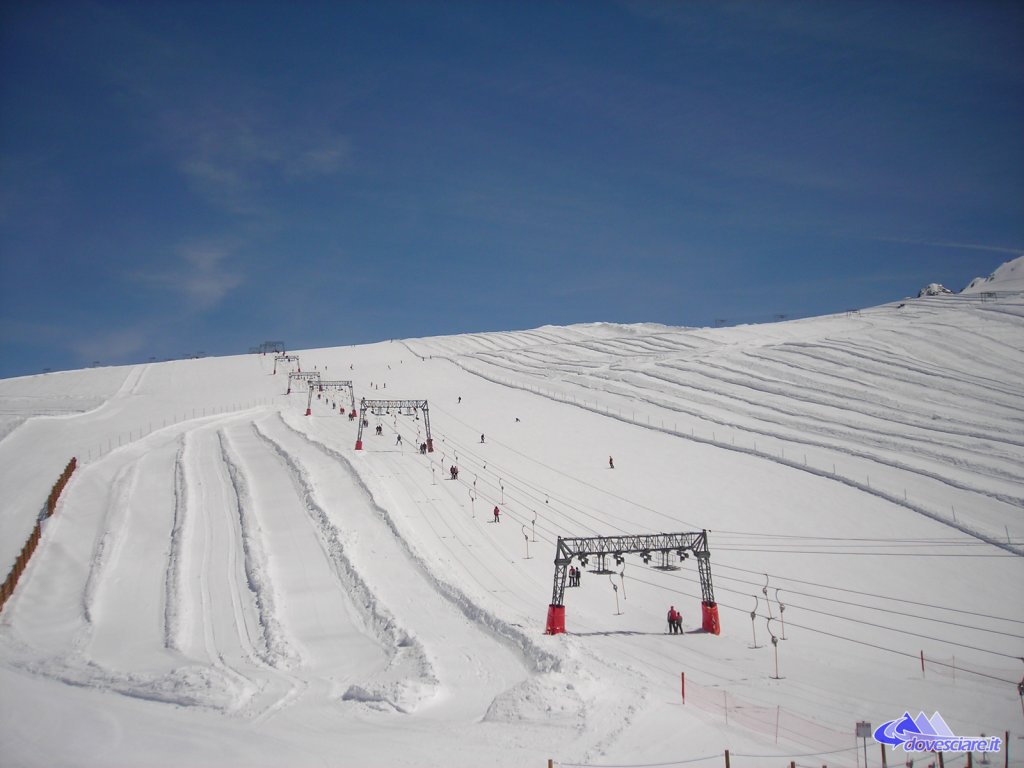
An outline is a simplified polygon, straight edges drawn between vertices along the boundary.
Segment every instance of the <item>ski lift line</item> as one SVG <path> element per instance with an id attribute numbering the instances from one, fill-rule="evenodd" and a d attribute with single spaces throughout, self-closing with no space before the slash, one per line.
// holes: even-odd
<path id="1" fill-rule="evenodd" d="M 497 576 L 476 554 L 471 551 L 471 555 L 479 562 L 483 570 L 497 580 Z M 456 541 L 457 541 L 465 547 L 465 540 L 460 537 L 458 532 L 448 522 L 448 529 Z M 439 539 L 444 538 L 440 534 L 436 527 L 431 521 L 429 516 L 424 516 L 427 523 L 431 528 Z M 456 553 L 446 544 L 449 552 L 458 557 L 463 557 L 465 552 Z M 482 588 L 487 589 L 487 586 L 481 583 Z M 447 518 L 441 517 L 445 519 L 447 524 Z"/>
<path id="2" fill-rule="evenodd" d="M 1024 620 L 1012 619 L 969 610 L 937 605 L 913 600 L 834 586 L 783 576 L 776 574 L 770 574 L 773 579 L 796 583 L 869 597 L 893 601 L 980 617 L 1005 621 L 1015 623 L 1024 624 Z M 723 568 L 763 576 L 764 572 L 752 570 L 720 563 L 715 563 L 718 570 Z M 821 599 L 832 599 L 826 596 L 809 594 L 805 596 L 817 597 Z"/>
<path id="3" fill-rule="evenodd" d="M 492 460 L 488 460 L 488 467 L 485 471 L 489 472 L 493 469 L 502 472 L 502 478 L 508 476 L 514 481 L 505 486 L 506 491 L 509 487 L 518 489 L 525 495 L 534 500 L 538 506 L 543 502 L 547 508 L 552 509 L 548 500 L 552 499 L 582 515 L 592 518 L 602 524 L 605 529 L 611 527 L 623 534 L 627 533 L 626 529 L 619 528 L 605 519 L 600 519 L 595 515 L 562 499 L 558 495 L 538 489 L 536 496 L 531 493 L 530 488 L 537 487 L 523 480 L 523 487 L 514 482 L 519 479 L 516 473 L 507 472 L 499 466 L 495 465 Z M 624 518 L 599 510 L 595 510 L 598 514 L 602 514 L 607 518 L 622 520 Z M 540 499 L 540 493 L 544 494 L 545 502 Z M 597 529 L 589 529 L 597 534 Z M 466 452 L 472 455 L 472 450 Z"/>
<path id="4" fill-rule="evenodd" d="M 856 621 L 854 619 L 822 611 L 816 611 L 815 609 L 811 609 L 804 606 L 793 606 L 811 612 L 815 612 L 843 620 Z M 999 653 L 985 649 L 979 648 L 962 644 L 954 643 L 963 647 L 989 653 L 997 654 Z M 929 619 L 938 623 L 944 623 L 950 625 L 963 627 L 963 625 L 938 619 Z M 902 630 L 895 630 L 889 627 L 882 625 L 871 624 L 870 622 L 863 622 L 871 625 L 890 630 L 890 631 L 905 632 Z M 999 634 L 1006 635 L 1012 637 L 1016 637 L 1016 636 L 994 630 L 981 630 Z M 926 638 L 927 639 L 937 640 L 937 638 L 933 638 L 925 635 L 919 635 L 916 633 L 911 633 L 907 632 L 907 633 Z M 514 519 L 519 520 L 519 518 L 513 514 L 509 514 Z M 1009 658 L 1015 658 L 1006 654 L 999 654 L 1006 656 Z M 852 554 L 870 554 L 868 553 L 849 553 Z M 737 548 L 735 551 L 745 551 Z M 884 554 L 895 554 L 893 553 L 881 553 Z M 813 595 L 804 595 L 813 597 Z M 894 612 L 885 610 L 885 612 Z M 726 547 L 727 550 L 732 548 Z M 736 591 L 734 590 L 726 590 L 729 591 Z"/>
<path id="5" fill-rule="evenodd" d="M 509 485 L 504 487 L 506 491 L 510 488 L 514 488 L 520 491 L 534 502 L 533 507 L 539 506 L 542 502 L 539 496 L 532 495 L 528 488 L 522 488 L 518 485 L 514 483 L 509 483 Z M 567 514 L 560 513 L 565 517 L 574 523 L 575 527 L 580 528 L 584 528 L 598 536 L 598 530 L 584 524 L 580 524 Z M 522 501 L 522 499 L 508 495 L 509 501 L 514 501 L 524 507 L 530 507 L 531 505 Z M 594 519 L 599 523 L 604 522 L 583 510 L 575 509 L 578 513 Z M 465 458 L 465 454 L 461 454 L 459 460 L 463 467 L 473 467 L 472 463 L 466 463 Z M 480 466 L 480 474 L 484 474 L 485 479 L 488 473 L 493 474 L 490 469 L 483 469 Z M 487 485 L 500 489 L 500 485 L 496 486 L 494 483 L 487 483 Z M 445 438 L 446 444 L 449 445 L 453 444 L 453 441 L 449 441 Z M 552 506 L 549 504 L 545 507 L 550 510 Z M 621 528 L 619 531 L 625 533 Z M 476 489 L 479 493 L 479 488 Z M 606 527 L 609 524 L 605 523 Z"/>
<path id="6" fill-rule="evenodd" d="M 464 456 L 476 458 L 480 464 L 484 464 L 488 465 L 488 469 L 482 470 L 492 475 L 497 475 L 503 479 L 507 477 L 514 481 L 519 481 L 528 488 L 536 486 L 519 477 L 517 473 L 508 470 L 502 466 L 497 464 L 490 458 L 484 460 L 474 451 L 458 441 L 451 439 L 446 434 L 445 438 L 447 444 L 454 445 L 461 451 Z M 544 494 L 550 498 L 555 498 L 565 503 L 558 495 L 545 492 Z M 544 492 L 542 488 L 537 490 L 540 492 Z M 540 502 L 539 497 L 536 501 Z"/>
<path id="7" fill-rule="evenodd" d="M 949 622 L 944 622 L 941 620 L 932 620 L 938 623 L 945 623 L 956 626 L 965 626 Z M 1009 635 L 1009 633 L 1001 633 L 997 631 L 993 630 L 981 630 L 984 631 L 988 631 L 992 632 L 996 634 L 1003 634 L 1009 636 L 1014 637 L 1014 635 Z M 798 607 L 804 608 L 804 606 L 800 606 Z M 976 542 L 972 542 L 973 545 Z M 980 544 L 980 542 L 977 543 Z"/>
<path id="8" fill-rule="evenodd" d="M 842 640 L 888 652 L 917 660 L 920 654 L 902 651 L 828 631 L 788 621 L 787 625 Z M 983 677 L 1011 685 L 1016 686 L 1018 681 L 1012 681 L 982 672 L 978 672 L 959 665 L 954 665 L 929 659 L 930 663 Z M 695 599 L 700 599 L 694 595 L 662 585 L 646 581 L 635 576 L 631 576 L 632 580 L 660 589 Z M 716 602 L 721 606 L 747 614 L 751 612 L 718 600 Z M 757 618 L 768 620 L 768 616 L 757 613 Z M 945 640 L 938 640 L 943 643 L 950 643 Z M 1020 658 L 1011 656 L 1015 661 Z"/>
<path id="9" fill-rule="evenodd" d="M 874 539 L 859 539 L 825 538 L 819 539 L 807 537 L 802 541 L 795 541 L 789 542 L 776 540 L 770 544 L 775 548 L 812 546 L 817 547 L 895 547 L 978 548 L 991 546 L 986 542 L 975 540 L 962 540 L 956 541 L 946 540 Z M 723 535 L 723 540 L 731 546 L 749 545 L 763 540 L 762 537 L 750 536 L 738 541 L 730 541 L 729 535 Z M 1019 543 L 1012 540 L 1008 543 Z"/>
<path id="10" fill-rule="evenodd" d="M 486 492 L 482 492 L 463 479 L 459 478 L 454 481 L 464 488 L 475 492 L 475 499 L 504 508 L 504 514 L 523 525 L 533 522 L 514 512 L 515 506 L 508 503 L 503 504 L 496 498 L 487 494 Z M 549 528 L 542 524 L 538 526 L 541 532 L 541 539 L 547 543 L 553 544 L 557 541 L 558 532 Z"/>
<path id="11" fill-rule="evenodd" d="M 849 622 L 892 632 L 902 635 L 909 635 L 912 637 L 919 637 L 925 640 L 953 645 L 970 650 L 975 650 L 981 653 L 988 653 L 995 656 L 1001 656 L 1005 658 L 1011 658 L 1015 660 L 1021 660 L 1021 655 L 1017 655 L 987 648 L 983 648 L 976 645 L 970 645 L 929 635 L 925 635 L 919 632 L 912 632 L 909 630 L 903 630 L 881 624 L 876 624 L 863 620 L 863 618 L 856 618 L 813 608 L 801 606 L 801 609 L 811 613 L 815 613 L 833 618 L 839 618 L 840 621 Z M 679 573 L 668 573 L 670 578 L 682 580 L 690 584 L 694 583 Z M 747 593 L 720 587 L 724 592 L 731 592 L 738 595 L 744 595 Z M 770 614 L 765 615 L 757 614 L 762 617 L 767 621 L 775 621 L 775 617 Z M 732 607 L 719 600 L 718 603 L 727 607 Z M 643 584 L 648 584 L 636 578 L 632 577 L 635 581 L 639 581 Z M 787 606 L 797 607 L 789 603 L 786 603 Z M 800 625 L 792 625 L 796 627 Z"/>
<path id="12" fill-rule="evenodd" d="M 590 489 L 598 491 L 618 500 L 666 518 L 671 521 L 693 529 L 701 529 L 700 525 L 671 516 L 661 511 L 646 506 L 594 485 L 585 482 L 554 467 L 544 464 L 536 459 L 500 441 L 492 438 L 492 442 L 500 446 L 514 454 L 557 474 L 567 478 Z M 457 422 L 468 428 L 468 424 L 457 417 L 445 411 L 446 415 L 452 420 Z"/>
<path id="13" fill-rule="evenodd" d="M 476 470 L 477 477 L 483 481 L 481 484 L 476 487 L 478 493 L 482 493 L 486 491 L 481 490 L 480 485 L 488 487 L 494 488 L 495 494 L 500 490 L 500 486 L 488 481 L 487 476 L 488 470 L 483 469 L 481 465 L 476 465 L 471 461 L 467 461 L 466 457 L 460 453 L 459 458 L 460 469 L 467 471 Z M 525 507 L 531 506 L 530 502 L 525 501 L 517 496 L 514 496 L 508 492 L 511 487 L 517 490 L 522 490 L 524 496 L 532 500 L 534 508 L 543 502 L 535 496 L 531 495 L 528 490 L 521 489 L 515 484 L 505 485 L 506 497 Z"/>
<path id="14" fill-rule="evenodd" d="M 500 506 L 504 507 L 504 514 L 523 525 L 533 522 L 513 512 L 515 507 L 509 504 L 514 500 L 510 497 L 508 502 L 503 504 L 496 498 L 482 492 L 477 488 L 475 491 L 477 499 Z M 538 526 L 541 530 L 541 538 L 547 543 L 553 544 L 557 541 L 558 532 L 549 528 L 542 524 Z M 460 478 L 455 481 L 465 488 L 473 490 L 473 486 Z M 520 505 L 527 509 L 527 505 Z M 546 530 L 549 535 L 544 535 Z"/>
<path id="15" fill-rule="evenodd" d="M 545 517 L 563 517 L 571 522 L 574 527 L 582 529 L 595 535 L 599 535 L 599 529 L 580 521 L 567 512 L 559 510 L 549 503 L 545 504 L 543 499 L 538 495 L 530 493 L 528 489 L 524 489 L 515 484 L 511 483 L 505 487 L 506 496 L 510 501 L 514 500 L 523 507 L 534 508 L 540 507 L 551 513 Z M 596 525 L 603 525 L 605 529 L 614 528 L 621 533 L 625 533 L 625 531 L 609 524 L 595 515 L 578 508 L 574 508 L 567 504 L 559 503 L 563 506 L 567 506 L 578 514 L 593 521 Z M 525 501 L 509 492 L 509 488 L 521 492 L 529 501 Z"/>
<path id="16" fill-rule="evenodd" d="M 542 491 L 538 489 L 538 493 L 543 493 L 547 499 L 554 499 L 561 504 L 574 510 L 580 514 L 591 518 L 600 523 L 606 528 L 612 528 L 623 534 L 627 533 L 626 529 L 617 526 L 599 518 L 595 515 L 581 509 L 551 493 Z M 524 488 L 511 481 L 506 487 L 506 489 L 513 487 L 521 491 L 538 505 L 542 503 L 539 495 L 532 495 L 528 489 L 533 486 L 527 482 L 522 483 L 527 487 Z M 496 474 L 493 470 L 501 471 L 503 480 L 506 475 L 514 480 L 518 479 L 516 473 L 506 472 L 501 467 L 494 464 L 493 461 L 488 460 L 486 463 L 489 469 L 481 469 L 482 473 Z M 475 456 L 472 451 L 464 448 L 459 448 L 466 455 Z M 608 513 L 601 513 L 614 519 L 622 520 L 624 518 Z M 458 446 L 460 445 L 454 441 L 446 439 L 446 444 Z M 587 528 L 597 536 L 598 530 L 593 528 Z M 546 504 L 546 508 L 551 508 L 551 504 Z"/>
<path id="17" fill-rule="evenodd" d="M 671 517 L 665 513 L 651 508 L 637 502 L 625 498 L 595 486 L 588 486 L 626 502 L 634 506 L 685 524 L 690 525 L 684 521 Z M 539 463 L 534 459 L 497 440 L 491 440 L 504 447 L 508 450 L 532 461 Z M 729 531 L 716 531 L 716 534 L 726 534 L 755 536 L 760 535 L 755 532 Z M 548 469 L 564 476 L 580 482 L 571 476 L 552 467 L 547 467 Z M 458 421 L 468 427 L 466 424 L 454 416 L 450 416 L 453 420 Z"/>
<path id="18" fill-rule="evenodd" d="M 492 578 L 492 584 L 486 584 L 477 577 L 473 577 L 479 586 L 486 591 L 492 591 L 495 583 L 499 584 L 503 581 L 487 564 L 481 557 L 479 550 L 470 548 L 470 556 L 478 563 L 480 568 Z M 449 516 L 441 514 L 435 516 L 444 520 L 447 530 L 458 543 L 466 548 L 466 542 L 452 524 Z M 517 611 L 533 601 L 527 595 L 519 592 L 513 592 Z M 439 539 L 443 539 L 442 532 L 429 518 L 434 516 L 424 516 L 429 527 Z M 444 544 L 450 554 L 458 559 L 464 558 L 465 551 L 455 551 L 449 543 Z M 506 554 L 505 550 L 491 539 L 491 545 L 495 553 L 502 555 Z M 534 585 L 539 587 L 540 583 L 537 579 L 533 578 Z M 431 505 L 435 511 L 440 511 L 438 507 Z M 509 604 L 509 600 L 504 600 L 505 604 Z"/>
<path id="19" fill-rule="evenodd" d="M 967 542 L 962 542 L 960 546 L 967 544 L 971 546 L 988 546 L 984 542 L 972 541 Z M 731 549 L 735 551 L 745 551 L 736 547 L 730 547 L 729 545 L 725 545 L 722 549 Z M 900 553 L 898 554 L 909 556 L 915 556 L 915 553 Z M 777 551 L 775 550 L 757 549 L 752 551 Z M 870 554 L 868 553 L 835 553 L 838 554 Z M 582 510 L 576 510 L 581 514 L 588 514 L 588 516 L 593 517 Z M 815 554 L 817 553 L 805 552 L 795 552 L 793 553 L 810 554 Z M 528 491 L 524 490 L 524 493 L 533 498 L 537 498 L 531 496 Z M 885 554 L 892 555 L 898 553 L 876 553 L 879 554 Z M 509 486 L 516 487 L 512 482 Z M 1000 556 L 998 555 L 986 555 L 989 556 Z M 893 544 L 893 546 L 900 546 L 897 544 Z M 919 546 L 926 546 L 924 543 Z M 967 555 L 956 555 L 959 556 L 969 556 Z M 951 542 L 950 546 L 955 546 Z M 841 545 L 833 545 L 837 547 Z M 939 556 L 937 555 L 929 555 L 932 556 Z M 623 530 L 619 528 L 620 532 Z M 538 503 L 539 499 L 537 499 Z"/>
<path id="20" fill-rule="evenodd" d="M 516 505 L 526 508 L 530 507 L 510 496 L 504 504 L 498 498 L 480 490 L 479 487 L 475 487 L 465 480 L 459 478 L 454 481 L 464 488 L 474 491 L 476 498 L 487 503 L 492 503 L 505 509 L 505 514 L 524 525 L 533 522 L 520 516 L 513 511 Z M 547 543 L 555 544 L 559 532 L 540 522 L 536 527 L 540 529 L 542 539 Z"/>
<path id="21" fill-rule="evenodd" d="M 666 517 L 671 520 L 689 525 L 689 523 L 670 516 L 665 513 L 642 504 L 620 496 L 595 486 L 588 485 L 587 487 L 600 491 L 641 509 Z M 755 537 L 789 538 L 784 534 L 761 534 L 757 532 L 715 530 L 716 535 L 720 534 Z M 522 453 L 500 441 L 492 438 L 492 442 L 516 454 L 536 463 L 541 464 L 536 459 Z M 582 482 L 568 474 L 549 466 L 542 464 L 547 469 L 577 482 Z M 468 428 L 467 424 L 454 415 L 448 414 L 452 420 L 459 422 Z M 988 542 L 977 542 L 978 545 L 989 546 Z M 719 544 L 718 549 L 728 548 L 728 545 Z M 792 536 L 791 538 L 797 539 L 804 538 L 799 536 Z M 620 520 L 623 518 L 612 515 L 616 519 Z M 758 551 L 769 551 L 767 550 L 754 550 Z M 618 531 L 624 532 L 623 528 Z"/>
<path id="22" fill-rule="evenodd" d="M 1001 652 L 922 634 L 908 630 L 901 629 L 871 622 L 863 619 L 840 615 L 826 611 L 805 606 L 801 606 L 787 602 L 786 606 L 792 608 L 799 608 L 804 611 L 886 630 L 892 632 L 914 636 L 938 642 L 943 642 L 973 650 L 1016 660 L 1022 657 L 1019 655 L 1014 655 Z M 686 576 L 678 573 L 667 573 L 670 577 L 679 579 L 690 583 L 695 583 Z M 726 587 L 719 587 L 722 591 L 727 591 L 746 596 L 748 593 Z M 1024 637 L 1016 635 L 1007 635 L 1010 637 L 1024 640 Z M 770 612 L 767 619 L 776 620 Z M 996 632 L 998 634 L 1006 634 L 1008 633 Z M 977 628 L 967 627 L 971 629 Z"/>
<path id="23" fill-rule="evenodd" d="M 748 533 L 741 533 L 716 530 L 716 541 L 719 536 L 725 537 L 732 536 L 759 539 L 787 539 L 817 541 L 849 541 L 882 542 L 940 543 L 947 542 L 952 543 L 957 542 L 981 546 L 987 544 L 972 537 L 962 536 L 900 538 L 892 537 L 845 537 L 813 536 L 793 534 L 778 534 L 766 532 Z"/>
<path id="24" fill-rule="evenodd" d="M 873 556 L 882 557 L 889 556 L 902 557 L 983 558 L 997 558 L 1002 559 L 1019 558 L 1019 555 L 1012 554 L 952 553 L 930 553 L 901 551 L 891 552 L 817 550 L 801 550 L 770 548 L 749 548 L 722 546 L 716 545 L 716 551 L 748 552 L 790 555 L 797 554 L 805 555 L 854 556 Z"/>
<path id="25" fill-rule="evenodd" d="M 500 578 L 474 550 L 466 546 L 466 542 L 459 534 L 451 524 L 448 517 L 444 515 L 436 515 L 445 521 L 448 532 L 464 548 L 457 553 L 446 541 L 444 545 L 450 554 L 458 559 L 464 558 L 468 549 L 470 555 L 479 565 L 481 569 L 491 577 L 493 583 L 500 583 Z M 422 517 L 438 539 L 443 540 L 444 538 L 438 528 L 431 519 L 429 514 Z M 484 583 L 479 578 L 474 577 L 478 585 L 486 591 L 490 591 L 491 587 Z M 497 546 L 496 550 L 501 551 Z"/>
<path id="26" fill-rule="evenodd" d="M 865 609 L 875 611 L 897 615 L 902 617 L 930 621 L 937 623 L 1016 638 L 1024 638 L 1024 636 L 1007 632 L 964 624 L 943 619 L 912 614 L 901 610 L 891 609 L 843 600 L 832 597 L 826 597 L 787 588 L 779 588 L 775 591 L 784 591 L 788 594 L 794 594 Z M 760 583 L 738 578 L 716 574 L 716 583 L 720 580 L 728 580 L 759 587 Z M 799 608 L 807 610 L 814 610 L 801 605 L 789 602 L 787 597 L 786 606 Z M 720 589 L 741 594 L 747 594 L 738 590 L 733 590 L 728 587 L 721 586 Z"/>

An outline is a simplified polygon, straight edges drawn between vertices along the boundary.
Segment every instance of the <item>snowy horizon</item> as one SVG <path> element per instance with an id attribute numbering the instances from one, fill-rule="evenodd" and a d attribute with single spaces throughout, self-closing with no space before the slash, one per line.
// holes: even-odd
<path id="1" fill-rule="evenodd" d="M 1024 641 L 1024 256 L 953 294 L 909 298 L 851 312 L 769 324 L 711 328 L 593 323 L 292 351 L 304 372 L 354 384 L 310 393 L 290 362 L 254 354 L 80 370 L 0 380 L 0 476 L 8 498 L 0 517 L 0 564 L 6 574 L 37 521 L 52 486 L 72 455 L 79 462 L 14 593 L 0 612 L 0 753 L 13 765 L 277 766 L 590 765 L 720 765 L 727 748 L 734 766 L 859 765 L 858 721 L 880 726 L 907 713 L 937 713 L 957 737 L 1010 734 L 1009 765 L 1022 765 L 1019 681 Z M 694 560 L 644 563 L 634 554 L 606 575 L 585 567 L 580 586 L 565 589 L 566 634 L 544 635 L 557 537 L 585 537 L 707 530 L 721 635 L 700 632 L 700 587 Z M 353 398 L 427 400 L 434 452 L 420 454 L 426 426 L 422 412 L 369 413 L 360 452 L 348 411 Z M 666 633 L 667 606 L 681 608 L 685 633 Z M 879 745 L 868 739 L 869 764 L 879 764 Z M 946 754 L 946 765 L 964 765 L 964 755 Z"/>

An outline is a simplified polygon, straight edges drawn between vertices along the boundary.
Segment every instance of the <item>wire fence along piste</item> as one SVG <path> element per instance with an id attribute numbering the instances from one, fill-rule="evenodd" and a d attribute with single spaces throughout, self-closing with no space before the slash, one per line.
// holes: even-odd
<path id="1" fill-rule="evenodd" d="M 723 719 L 726 725 L 735 724 L 749 731 L 771 737 L 775 744 L 798 744 L 803 750 L 818 749 L 813 755 L 837 754 L 852 749 L 856 744 L 853 736 L 787 710 L 779 705 L 768 706 L 745 700 L 721 688 L 702 685 L 687 679 L 681 674 L 681 689 L 684 705 L 705 711 Z"/>
<path id="2" fill-rule="evenodd" d="M 234 414 L 257 408 L 271 406 L 276 402 L 276 398 L 264 398 L 244 403 L 238 403 L 230 405 L 206 406 L 198 406 L 162 419 L 151 419 L 146 425 L 131 429 L 126 434 L 120 431 L 107 436 L 106 440 L 95 445 L 95 449 L 91 446 L 86 447 L 83 464 L 99 459 L 117 449 L 146 437 L 159 430 L 198 419 Z"/>
<path id="3" fill-rule="evenodd" d="M 32 532 L 24 545 L 13 566 L 0 588 L 0 611 L 13 594 L 21 576 L 24 572 L 41 539 L 42 526 L 45 521 L 54 514 L 59 497 L 77 466 L 77 459 L 73 457 L 69 462 L 53 487 L 48 497 L 45 509 L 45 513 L 38 518 Z"/>

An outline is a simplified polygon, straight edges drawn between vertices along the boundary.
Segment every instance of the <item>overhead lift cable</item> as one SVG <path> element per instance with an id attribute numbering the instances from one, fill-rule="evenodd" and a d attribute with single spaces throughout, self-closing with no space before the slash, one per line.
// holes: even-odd
<path id="1" fill-rule="evenodd" d="M 864 646 L 915 659 L 921 658 L 919 654 L 896 649 L 839 634 L 825 630 L 818 629 L 786 620 L 786 626 L 804 630 L 820 635 L 831 637 Z M 982 672 L 978 672 L 959 665 L 954 666 L 931 658 L 931 664 L 960 672 L 964 672 L 974 675 L 1010 685 L 1017 686 L 1017 681 L 999 677 Z M 633 581 L 658 589 L 683 595 L 697 599 L 696 595 L 692 595 L 678 590 L 674 590 L 662 584 L 655 584 L 651 582 L 647 582 L 632 575 Z M 718 600 L 719 605 L 746 613 L 751 611 Z M 759 612 L 757 617 L 767 621 L 772 617 Z M 944 640 L 940 642 L 948 642 Z"/>

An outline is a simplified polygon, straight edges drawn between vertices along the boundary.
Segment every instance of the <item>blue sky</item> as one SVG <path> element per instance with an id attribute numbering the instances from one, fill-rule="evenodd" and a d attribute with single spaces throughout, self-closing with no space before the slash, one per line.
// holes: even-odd
<path id="1" fill-rule="evenodd" d="M 1024 8 L 1013 2 L 463 2 L 14 2 L 0 8 L 0 377 L 85 366 L 245 351 L 269 338 L 294 348 L 343 345 L 386 339 L 600 321 L 709 325 L 823 314 L 902 298 L 933 281 L 957 290 L 1024 250 Z"/>

